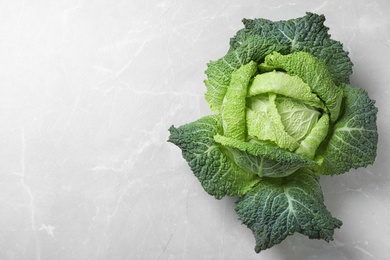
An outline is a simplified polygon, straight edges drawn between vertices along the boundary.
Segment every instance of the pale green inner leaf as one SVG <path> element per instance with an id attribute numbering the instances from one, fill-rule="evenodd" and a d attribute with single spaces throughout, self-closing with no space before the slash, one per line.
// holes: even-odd
<path id="1" fill-rule="evenodd" d="M 255 97 L 250 99 L 249 106 L 246 113 L 246 121 L 248 133 L 249 136 L 253 136 L 260 140 L 264 140 L 265 141 L 269 140 L 276 143 L 280 148 L 287 149 L 293 151 L 299 147 L 299 143 L 291 136 L 285 131 L 285 127 L 282 122 L 281 116 L 279 114 L 275 103 L 276 95 L 271 93 L 267 96 L 261 96 Z"/>
<path id="2" fill-rule="evenodd" d="M 299 142 L 304 139 L 317 122 L 319 117 L 321 116 L 321 112 L 305 104 L 291 98 L 279 97 L 276 101 L 277 108 L 286 132 L 291 136 L 297 141 Z"/>

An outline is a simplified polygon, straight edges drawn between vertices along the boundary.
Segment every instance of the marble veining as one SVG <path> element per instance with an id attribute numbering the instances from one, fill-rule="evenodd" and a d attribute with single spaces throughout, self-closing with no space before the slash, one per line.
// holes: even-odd
<path id="1" fill-rule="evenodd" d="M 0 259 L 235 259 L 325 259 L 343 260 L 390 259 L 388 244 L 390 240 L 390 181 L 388 157 L 390 144 L 387 116 L 390 112 L 388 67 L 390 52 L 390 2 L 384 0 L 372 1 L 324 1 L 320 3 L 300 0 L 230 1 L 119 1 L 99 0 L 43 1 L 5 0 L 0 5 L 0 137 Z M 332 36 L 343 43 L 354 64 L 353 85 L 367 90 L 379 109 L 378 122 L 380 138 L 376 163 L 366 169 L 354 170 L 341 176 L 321 178 L 327 208 L 345 224 L 335 232 L 335 240 L 330 242 L 311 240 L 299 234 L 291 236 L 279 245 L 258 255 L 253 252 L 254 240 L 250 230 L 241 224 L 234 211 L 234 198 L 216 200 L 205 193 L 182 158 L 178 148 L 166 142 L 170 124 L 181 125 L 211 112 L 204 99 L 206 63 L 223 55 L 228 49 L 228 40 L 241 27 L 241 19 L 261 17 L 276 20 L 302 16 L 307 11 L 325 14 Z"/>

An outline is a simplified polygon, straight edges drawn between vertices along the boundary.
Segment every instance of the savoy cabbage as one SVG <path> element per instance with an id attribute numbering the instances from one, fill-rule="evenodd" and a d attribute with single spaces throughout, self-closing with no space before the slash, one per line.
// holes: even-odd
<path id="1" fill-rule="evenodd" d="M 205 97 L 214 113 L 191 123 L 178 127 L 171 126 L 169 140 L 180 148 L 185 159 L 205 190 L 218 199 L 227 196 L 239 196 L 236 206 L 236 211 L 241 221 L 253 231 L 256 241 L 255 251 L 259 252 L 279 243 L 294 232 L 299 232 L 309 237 L 329 241 L 333 239 L 334 230 L 343 224 L 326 209 L 319 181 L 319 174 L 331 175 L 344 173 L 352 168 L 365 167 L 374 162 L 378 138 L 376 122 L 377 109 L 365 90 L 349 86 L 349 77 L 352 72 L 352 63 L 340 43 L 330 38 L 323 15 L 307 13 L 304 17 L 275 22 L 264 19 L 242 20 L 245 26 L 231 39 L 228 54 L 208 64 Z"/>

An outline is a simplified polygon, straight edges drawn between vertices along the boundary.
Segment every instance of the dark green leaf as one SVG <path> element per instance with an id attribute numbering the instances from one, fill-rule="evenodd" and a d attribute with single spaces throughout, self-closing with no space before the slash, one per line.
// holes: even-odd
<path id="1" fill-rule="evenodd" d="M 322 239 L 329 241 L 333 239 L 334 229 L 338 228 L 342 225 L 341 221 L 333 217 L 326 208 L 323 202 L 323 197 L 317 177 L 308 170 L 301 170 L 285 178 L 268 178 L 264 179 L 260 182 L 250 191 L 237 202 L 236 211 L 243 223 L 251 229 L 254 234 L 256 241 L 255 251 L 258 253 L 273 246 L 282 242 L 287 236 L 297 232 L 301 233 L 313 239 Z"/>

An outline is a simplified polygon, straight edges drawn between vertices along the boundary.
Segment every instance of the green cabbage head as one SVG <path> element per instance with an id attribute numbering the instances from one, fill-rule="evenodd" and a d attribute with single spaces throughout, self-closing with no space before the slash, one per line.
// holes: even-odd
<path id="1" fill-rule="evenodd" d="M 231 39 L 229 52 L 221 58 L 208 64 L 205 83 L 207 90 L 205 97 L 214 114 L 177 128 L 171 126 L 169 141 L 181 148 L 183 156 L 206 191 L 219 199 L 226 195 L 239 197 L 235 208 L 242 222 L 253 231 L 256 241 L 255 251 L 259 252 L 279 243 L 294 232 L 299 232 L 309 237 L 328 241 L 333 239 L 334 230 L 342 225 L 341 221 L 333 217 L 325 206 L 317 176 L 345 173 L 352 168 L 365 167 L 374 162 L 378 138 L 376 122 L 377 108 L 364 90 L 349 85 L 349 77 L 352 72 L 352 63 L 340 43 L 331 39 L 324 24 L 325 17 L 310 13 L 303 17 L 286 21 L 273 22 L 265 19 L 244 20 L 245 28 L 241 30 Z"/>

